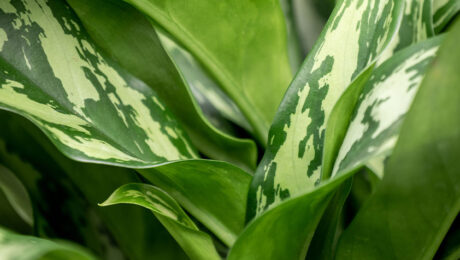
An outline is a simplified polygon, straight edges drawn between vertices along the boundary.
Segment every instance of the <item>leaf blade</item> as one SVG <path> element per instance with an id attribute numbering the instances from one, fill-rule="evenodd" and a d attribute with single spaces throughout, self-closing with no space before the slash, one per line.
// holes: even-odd
<path id="1" fill-rule="evenodd" d="M 319 182 L 321 173 L 322 152 L 324 137 L 324 127 L 334 104 L 351 81 L 363 70 L 369 67 L 390 42 L 399 25 L 402 12 L 403 3 L 399 1 L 374 1 L 366 2 L 345 0 L 337 5 L 316 46 L 304 63 L 301 70 L 290 86 L 281 105 L 270 131 L 268 148 L 260 165 L 257 170 L 250 190 L 248 211 L 251 217 L 288 197 L 307 189 L 311 189 Z M 380 29 L 373 28 L 378 24 Z"/>
<path id="2" fill-rule="evenodd" d="M 101 204 L 101 206 L 108 206 L 122 203 L 127 204 L 134 204 L 149 209 L 171 233 L 191 259 L 220 259 L 213 245 L 212 240 L 206 233 L 199 231 L 197 227 L 181 208 L 177 202 L 165 192 L 153 186 L 145 184 L 137 184 L 133 183 L 124 185 L 118 188 L 106 201 Z"/>
<path id="3" fill-rule="evenodd" d="M 460 134 L 456 126 L 460 124 L 458 117 L 459 108 L 458 100 L 460 93 L 458 86 L 459 78 L 456 68 L 458 64 L 460 52 L 456 48 L 460 34 L 458 19 L 453 29 L 441 46 L 438 57 L 425 78 L 404 123 L 395 151 L 389 161 L 386 174 L 374 195 L 359 213 L 345 233 L 339 245 L 339 259 L 351 256 L 358 257 L 372 257 L 378 259 L 389 257 L 400 259 L 408 258 L 431 259 L 458 213 L 460 209 L 459 193 L 460 181 L 458 177 L 459 165 L 458 161 Z M 374 243 L 370 239 L 375 236 L 379 236 L 379 243 Z M 373 216 L 373 222 L 380 225 L 369 225 L 368 218 Z"/>

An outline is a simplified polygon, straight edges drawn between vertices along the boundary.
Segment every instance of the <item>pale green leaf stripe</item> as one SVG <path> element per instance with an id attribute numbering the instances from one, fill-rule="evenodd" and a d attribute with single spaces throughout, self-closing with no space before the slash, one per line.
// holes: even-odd
<path id="1" fill-rule="evenodd" d="M 19 235 L 0 227 L 0 259 L 5 260 L 40 260 L 38 259 L 55 260 L 67 259 L 76 260 L 94 260 L 97 259 L 83 249 L 76 245 L 74 245 L 64 241 L 56 242 L 31 236 Z"/>
<path id="2" fill-rule="evenodd" d="M 181 246 L 189 257 L 193 260 L 211 260 L 220 259 L 218 254 L 209 235 L 199 230 L 193 222 L 182 209 L 176 201 L 165 192 L 151 185 L 135 183 L 124 185 L 117 189 L 101 206 L 106 206 L 120 204 L 135 204 L 149 209 L 155 215 Z"/>
<path id="3" fill-rule="evenodd" d="M 26 189 L 19 179 L 7 168 L 0 164 L 0 192 L 3 192 L 11 205 L 17 213 L 25 222 L 31 226 L 33 226 L 33 213 L 32 204 L 28 193 Z"/>
<path id="4" fill-rule="evenodd" d="M 2 66 L 0 73 L 0 107 L 11 110 L 27 117 L 43 130 L 57 146 L 70 156 L 79 160 L 122 165 L 143 166 L 173 160 L 193 158 L 195 153 L 183 132 L 150 88 L 120 69 L 113 63 L 102 56 L 93 45 L 69 8 L 62 1 L 30 0 L 13 0 L 0 2 L 0 14 L 3 19 L 0 25 L 0 62 Z"/>
<path id="5" fill-rule="evenodd" d="M 238 106 L 251 125 L 255 136 L 262 145 L 266 143 L 268 129 L 288 84 L 292 76 L 287 55 L 286 38 L 286 29 L 279 0 L 258 0 L 252 1 L 238 0 L 205 1 L 199 0 L 126 0 L 150 17 L 199 60 L 217 81 L 221 87 Z"/>
<path id="6" fill-rule="evenodd" d="M 434 35 L 432 20 L 432 0 L 404 0 L 405 6 L 401 25 L 398 32 L 388 47 L 379 59 L 378 63 L 382 63 L 393 55 L 397 51 L 409 46 L 412 44 L 425 40 Z"/>
<path id="7" fill-rule="evenodd" d="M 442 38 L 436 37 L 398 52 L 390 61 L 384 63 L 374 70 L 370 79 L 366 84 L 360 96 L 345 137 L 336 160 L 332 175 L 333 176 L 339 172 L 343 172 L 372 160 L 371 168 L 382 178 L 383 172 L 383 163 L 385 159 L 391 152 L 398 138 L 399 130 L 404 117 L 412 102 L 428 66 L 434 58 Z"/>
<path id="8" fill-rule="evenodd" d="M 277 205 L 261 213 L 249 223 L 232 248 L 229 254 L 229 260 L 251 260 L 304 259 L 317 226 L 333 194 L 342 183 L 363 167 L 365 162 L 360 161 L 358 165 L 353 163 L 353 167 L 349 167 L 338 173 L 336 177 L 327 179 L 316 187 L 302 192 L 285 199 Z M 349 89 L 364 89 L 365 94 L 373 89 L 373 82 L 386 75 L 386 80 L 384 86 L 389 87 L 401 83 L 387 74 L 394 73 L 397 77 L 403 70 L 417 78 L 413 71 L 422 71 L 433 58 L 433 54 L 440 42 L 441 38 L 433 38 L 398 53 L 377 69 L 368 68 L 356 78 L 338 102 L 343 104 L 343 99 L 349 99 Z M 429 58 L 421 56 L 420 50 L 428 54 Z M 369 85 L 367 80 L 371 71 Z M 407 90 L 408 86 L 403 85 L 403 89 Z M 408 59 L 410 64 L 406 64 Z M 416 84 L 411 86 L 416 88 Z M 362 99 L 367 95 L 363 95 Z"/>
<path id="9" fill-rule="evenodd" d="M 153 26 L 148 18 L 129 4 L 121 1 L 91 0 L 66 0 L 79 17 L 85 28 L 95 43 L 121 66 L 145 83 L 155 91 L 166 106 L 176 117 L 190 137 L 193 144 L 205 155 L 210 158 L 230 162 L 254 171 L 257 157 L 257 149 L 253 140 L 236 138 L 217 129 L 210 123 L 228 123 L 221 128 L 227 129 L 234 126 L 221 117 L 216 110 L 209 111 L 210 106 L 201 109 L 193 97 L 192 92 L 176 66 L 162 45 Z M 181 68 L 184 72 L 189 72 L 186 77 L 191 75 L 204 85 L 214 84 L 207 78 L 196 64 L 192 64 L 191 67 Z M 205 117 L 210 114 L 214 116 L 210 119 L 220 119 L 212 122 Z M 209 98 L 214 101 L 215 95 Z"/>
<path id="10" fill-rule="evenodd" d="M 1 30 L 7 32 L 0 54 L 1 75 L 0 94 L 0 107 L 17 112 L 34 122 L 64 154 L 75 160 L 135 168 L 147 168 L 160 165 L 168 161 L 193 158 L 195 154 L 183 132 L 156 97 L 151 89 L 121 70 L 113 69 L 116 65 L 104 59 L 96 52 L 79 23 L 68 6 L 62 1 L 29 0 L 12 2 L 0 1 L 0 15 L 6 19 L 0 24 Z M 246 194 L 250 179 L 249 174 L 229 164 L 199 160 L 196 167 L 201 176 L 179 173 L 181 162 L 165 164 L 161 169 L 170 171 L 169 175 L 160 170 L 155 172 L 163 178 L 175 177 L 177 181 L 168 186 L 176 199 L 199 220 L 227 244 L 231 245 L 244 226 L 245 202 L 247 197 L 232 197 L 234 193 Z M 188 181 L 189 187 L 199 187 L 202 182 L 218 190 L 182 190 L 179 183 Z M 231 213 L 227 213 L 225 206 L 234 203 L 238 204 Z M 198 169 L 208 169 L 208 165 L 214 166 L 214 172 L 204 173 Z M 189 176 L 195 176 L 191 182 Z M 224 190 L 229 194 L 219 193 Z M 217 202 L 213 198 L 221 198 Z"/>
<path id="11" fill-rule="evenodd" d="M 336 259 L 419 259 L 423 260 L 434 259 L 447 259 L 437 254 L 441 243 L 447 239 L 446 235 L 451 227 L 458 230 L 458 226 L 452 225 L 460 212 L 460 127 L 460 90 L 459 86 L 460 78 L 458 71 L 460 64 L 460 51 L 458 44 L 460 37 L 460 19 L 457 20 L 441 44 L 436 59 L 429 68 L 403 123 L 399 139 L 385 169 L 385 176 L 342 235 Z"/>
<path id="12" fill-rule="evenodd" d="M 451 20 L 460 10 L 460 1 L 458 0 L 433 0 L 433 7 L 432 11 L 433 17 L 433 23 L 434 29 L 436 33 L 440 33 Z"/>
<path id="13" fill-rule="evenodd" d="M 401 20 L 404 3 L 400 1 L 362 1 L 342 0 L 336 7 L 317 44 L 306 60 L 297 76 L 289 88 L 276 116 L 269 135 L 269 146 L 253 180 L 249 197 L 249 214 L 259 213 L 286 198 L 312 188 L 320 181 L 322 154 L 325 125 L 333 107 L 337 100 L 352 80 L 364 69 L 373 63 L 378 56 L 387 46 L 396 32 Z"/>
<path id="14" fill-rule="evenodd" d="M 405 5 L 402 20 L 398 32 L 393 38 L 389 46 L 384 51 L 377 60 L 376 64 L 378 65 L 390 58 L 399 50 L 426 39 L 434 34 L 431 21 L 431 0 L 404 0 Z M 335 104 L 328 121 L 326 127 L 324 148 L 322 164 L 322 180 L 329 178 L 332 173 L 333 166 L 352 116 L 354 108 L 362 89 L 353 89 L 349 86 L 346 91 L 342 94 L 341 102 Z M 344 94 L 349 97 L 343 98 Z M 379 160 L 375 159 L 376 163 Z"/>

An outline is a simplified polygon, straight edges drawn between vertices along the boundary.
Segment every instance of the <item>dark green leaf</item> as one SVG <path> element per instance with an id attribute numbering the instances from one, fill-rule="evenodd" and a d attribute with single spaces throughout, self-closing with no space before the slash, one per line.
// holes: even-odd
<path id="1" fill-rule="evenodd" d="M 64 241 L 56 242 L 35 237 L 15 234 L 3 228 L 0 228 L 0 259 L 5 260 L 64 260 L 68 259 L 77 260 L 94 260 L 96 259 L 85 250 L 77 246 Z"/>
<path id="2" fill-rule="evenodd" d="M 23 184 L 21 182 L 9 169 L 0 164 L 0 191 L 3 191 L 6 197 L 19 216 L 28 224 L 32 226 L 33 224 L 33 211 L 32 206 L 29 195 Z"/>

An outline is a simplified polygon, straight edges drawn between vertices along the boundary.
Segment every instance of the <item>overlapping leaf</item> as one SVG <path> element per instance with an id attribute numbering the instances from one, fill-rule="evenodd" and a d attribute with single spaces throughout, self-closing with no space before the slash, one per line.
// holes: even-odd
<path id="1" fill-rule="evenodd" d="M 61 1 L 52 1 L 11 0 L 1 2 L 1 50 L 0 54 L 2 67 L 1 75 L 0 106 L 26 116 L 44 131 L 57 146 L 68 154 L 81 160 L 118 164 L 126 164 L 134 166 L 149 165 L 170 160 L 192 158 L 195 154 L 183 132 L 158 99 L 154 91 L 119 68 L 101 55 L 90 41 L 84 31 L 67 6 Z"/>
<path id="2" fill-rule="evenodd" d="M 6 260 L 41 260 L 39 259 L 56 260 L 70 259 L 77 260 L 95 260 L 96 258 L 91 255 L 85 250 L 75 245 L 65 242 L 56 242 L 31 236 L 19 235 L 0 227 L 0 258 Z"/>
<path id="3" fill-rule="evenodd" d="M 0 53 L 3 70 L 1 71 L 0 106 L 23 115 L 39 126 L 62 152 L 76 160 L 129 167 L 139 167 L 158 166 L 158 163 L 187 158 L 193 158 L 195 154 L 183 132 L 155 95 L 151 89 L 122 70 L 101 55 L 91 43 L 84 30 L 67 5 L 61 1 L 51 1 L 13 0 L 1 2 L 2 49 Z M 230 244 L 244 226 L 245 197 L 230 197 L 234 194 L 246 194 L 250 176 L 241 170 L 228 164 L 222 163 L 213 171 L 190 178 L 185 174 L 181 174 L 191 187 L 201 187 L 201 183 L 206 182 L 210 186 L 203 190 L 195 189 L 194 193 L 202 195 L 188 200 L 184 207 L 192 213 L 226 243 Z M 185 193 L 179 185 L 169 185 L 174 197 L 182 204 L 180 194 Z M 199 161 L 195 167 L 205 169 L 207 164 L 215 165 L 215 162 Z M 175 171 L 176 163 L 169 163 L 160 167 Z M 228 211 L 225 205 L 236 203 L 238 210 Z M 219 216 L 226 216 L 225 220 L 221 220 Z M 223 190 L 233 190 L 224 194 Z M 157 174 L 163 173 L 158 169 Z"/>
<path id="4" fill-rule="evenodd" d="M 460 95 L 458 67 L 460 63 L 460 52 L 458 48 L 460 37 L 460 20 L 456 24 L 440 48 L 438 57 L 428 72 L 419 90 L 404 122 L 399 139 L 394 152 L 389 160 L 384 177 L 374 194 L 360 211 L 344 234 L 339 245 L 338 259 L 433 259 L 437 249 L 460 210 L 460 164 L 458 159 L 460 154 L 460 128 L 459 130 Z"/>
<path id="5" fill-rule="evenodd" d="M 265 210 L 286 198 L 303 192 L 314 187 L 320 180 L 325 125 L 334 105 L 352 80 L 366 68 L 371 65 L 381 52 L 387 47 L 398 28 L 404 5 L 401 1 L 352 1 L 346 0 L 338 3 L 316 46 L 310 54 L 288 90 L 276 116 L 270 131 L 268 148 L 253 180 L 250 191 L 248 213 L 252 216 Z"/>
<path id="6" fill-rule="evenodd" d="M 190 160 L 186 161 L 169 163 L 150 169 L 139 171 L 144 177 L 165 191 L 176 199 L 185 209 L 202 222 L 208 228 L 216 234 L 226 245 L 231 246 L 244 227 L 246 210 L 247 192 L 249 188 L 251 177 L 249 174 L 233 166 L 223 162 L 199 160 Z"/>
<path id="7" fill-rule="evenodd" d="M 434 34 L 432 19 L 432 0 L 404 0 L 404 13 L 402 19 L 401 25 L 391 44 L 385 51 L 379 61 L 381 63 L 398 51 L 404 48 L 433 36 Z"/>
<path id="8" fill-rule="evenodd" d="M 401 124 L 409 108 L 428 67 L 434 58 L 442 38 L 437 37 L 405 49 L 392 58 L 390 62 L 386 62 L 377 68 L 361 93 L 344 140 L 333 168 L 332 177 L 339 172 L 344 172 L 375 158 L 384 158 L 390 154 L 397 140 Z M 382 177 L 383 171 L 383 160 L 379 160 L 379 165 L 367 165 Z"/>
<path id="9" fill-rule="evenodd" d="M 0 161 L 12 169 L 23 182 L 31 194 L 34 204 L 35 214 L 39 219 L 34 228 L 43 236 L 57 236 L 76 241 L 89 247 L 100 256 L 116 259 L 120 254 L 130 259 L 142 260 L 151 257 L 162 259 L 186 259 L 185 254 L 156 219 L 147 212 L 137 208 L 128 206 L 118 206 L 107 208 L 98 207 L 97 204 L 103 201 L 118 187 L 125 184 L 141 181 L 133 170 L 94 164 L 80 163 L 69 159 L 65 156 L 30 122 L 18 116 L 8 112 L 0 111 L 0 119 L 4 124 L 0 131 Z"/>
<path id="10" fill-rule="evenodd" d="M 266 142 L 268 128 L 290 80 L 291 76 L 287 55 L 286 40 L 286 31 L 279 0 L 258 0 L 254 1 L 234 0 L 228 0 L 215 2 L 196 0 L 183 0 L 177 1 L 159 0 L 131 0 L 127 1 L 148 15 L 160 26 L 195 56 L 216 79 L 222 88 L 232 99 L 236 103 L 251 125 L 257 139 L 262 143 Z"/>
<path id="11" fill-rule="evenodd" d="M 214 246 L 211 238 L 208 234 L 201 232 L 173 198 L 172 198 L 165 192 L 151 185 L 143 184 L 126 184 L 115 191 L 101 206 L 106 206 L 124 203 L 125 204 L 133 204 L 141 206 L 150 210 L 159 220 L 179 243 L 187 254 L 193 260 L 218 260 L 220 258 Z"/>
<path id="12" fill-rule="evenodd" d="M 434 29 L 436 33 L 440 33 L 457 13 L 460 11 L 460 1 L 456 0 L 433 0 L 433 7 L 432 11 L 433 17 L 433 23 Z"/>
<path id="13" fill-rule="evenodd" d="M 310 242 L 323 213 L 337 188 L 348 178 L 363 166 L 365 162 L 359 161 L 339 171 L 335 177 L 328 180 L 313 189 L 290 197 L 262 213 L 251 222 L 237 240 L 229 255 L 229 259 L 300 259 L 305 257 Z M 424 70 L 432 59 L 441 39 L 437 38 L 416 45 L 394 56 L 373 71 L 369 68 L 354 80 L 337 104 L 343 104 L 347 100 L 354 89 L 364 89 L 364 93 L 385 93 L 398 86 L 402 92 L 416 88 L 420 82 L 420 78 L 415 75 Z M 385 149 L 384 143 L 371 143 L 377 151 Z M 404 113 L 393 117 L 394 121 L 401 120 Z M 359 107 L 369 107 L 361 101 Z M 361 100 L 365 100 L 368 95 L 363 93 Z M 394 93 L 396 98 L 400 96 L 401 91 Z M 395 84 L 395 77 L 402 80 Z M 409 75 L 408 77 L 401 77 L 401 73 Z M 409 91 L 409 95 L 402 95 L 402 97 L 411 97 Z M 382 98 L 389 95 L 383 95 L 376 99 Z M 382 134 L 383 138 L 389 137 Z M 378 84 L 374 83 L 379 80 Z"/>
<path id="14" fill-rule="evenodd" d="M 163 42 L 165 49 L 171 54 L 171 59 L 166 53 L 151 23 L 138 11 L 127 4 L 120 1 L 93 1 L 67 0 L 82 21 L 89 33 L 96 42 L 101 47 L 130 72 L 155 90 L 155 91 L 182 124 L 197 148 L 210 158 L 228 161 L 245 167 L 254 170 L 257 153 L 254 142 L 232 137 L 215 128 L 211 122 L 224 129 L 230 128 L 226 125 L 222 126 L 221 114 L 234 121 L 249 128 L 246 121 L 237 108 L 204 73 L 190 56 L 190 58 L 171 41 Z M 171 60 L 173 58 L 185 79 L 185 83 L 178 70 Z M 198 104 L 194 101 L 193 94 L 197 97 Z M 206 114 L 211 120 L 207 121 Z M 201 105 L 202 109 L 197 105 Z"/>

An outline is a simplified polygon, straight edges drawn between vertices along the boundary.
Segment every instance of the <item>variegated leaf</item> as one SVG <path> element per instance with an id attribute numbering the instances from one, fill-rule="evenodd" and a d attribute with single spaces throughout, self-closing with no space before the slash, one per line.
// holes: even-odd
<path id="1" fill-rule="evenodd" d="M 104 165 L 83 163 L 72 160 L 61 153 L 41 131 L 29 121 L 10 112 L 0 111 L 0 121 L 3 125 L 0 129 L 0 163 L 11 169 L 26 187 L 30 194 L 33 202 L 35 219 L 35 228 L 41 236 L 47 236 L 58 237 L 75 241 L 90 249 L 99 256 L 106 259 L 117 259 L 122 256 L 134 260 L 143 260 L 147 258 L 170 259 L 187 259 L 185 254 L 163 226 L 149 213 L 140 208 L 123 205 L 108 208 L 98 207 L 97 203 L 104 201 L 115 189 L 127 183 L 142 182 L 134 170 Z M 154 237 L 144 231 L 155 233 Z"/>
<path id="2" fill-rule="evenodd" d="M 402 126 L 400 136 L 385 170 L 385 176 L 359 211 L 343 234 L 338 245 L 336 259 L 383 259 L 445 259 L 439 251 L 439 244 L 449 238 L 445 236 L 452 226 L 460 211 L 460 127 L 460 91 L 459 84 L 460 50 L 458 46 L 460 39 L 460 20 L 456 19 L 451 30 L 447 34 L 440 47 L 436 59 L 427 71 Z"/>
<path id="3" fill-rule="evenodd" d="M 193 158 L 195 153 L 184 133 L 157 97 L 154 91 L 143 83 L 122 70 L 117 65 L 103 57 L 92 43 L 70 9 L 62 1 L 32 0 L 7 0 L 0 3 L 0 60 L 1 64 L 0 77 L 0 107 L 16 112 L 29 118 L 47 134 L 51 140 L 71 157 L 82 160 L 113 164 L 135 166 L 145 166 L 171 160 Z"/>
<path id="4" fill-rule="evenodd" d="M 149 87 L 120 69 L 116 65 L 99 54 L 68 6 L 62 1 L 29 0 L 0 1 L 2 39 L 1 62 L 0 106 L 23 115 L 39 126 L 62 152 L 75 160 L 135 168 L 140 168 L 158 175 L 158 180 L 167 180 L 174 176 L 177 182 L 167 183 L 173 197 L 228 245 L 232 244 L 244 225 L 246 193 L 251 175 L 236 167 L 222 162 L 199 160 L 162 164 L 167 161 L 191 158 L 196 156 L 183 132 Z M 189 165 L 193 174 L 183 174 L 182 165 Z M 190 189 L 183 189 L 179 182 L 187 183 Z M 230 213 L 226 208 L 229 204 L 236 205 Z M 160 167 L 157 169 L 144 169 L 150 166 Z M 204 183 L 209 186 L 205 189 L 201 189 Z"/>
<path id="5" fill-rule="evenodd" d="M 338 187 L 361 167 L 364 162 L 339 172 L 334 178 L 329 178 L 312 189 L 306 189 L 282 201 L 277 205 L 261 213 L 249 223 L 232 248 L 228 259 L 232 260 L 259 259 L 263 260 L 276 259 L 304 259 L 321 218 Z M 337 104 L 341 104 L 344 100 L 349 98 L 349 89 L 364 89 L 364 93 L 372 94 L 385 93 L 378 98 L 388 97 L 388 92 L 376 90 L 379 85 L 381 90 L 393 91 L 397 89 L 395 97 L 411 98 L 411 87 L 416 89 L 420 81 L 419 73 L 423 73 L 428 64 L 433 58 L 434 53 L 439 45 L 440 38 L 434 38 L 416 45 L 406 50 L 401 51 L 375 70 L 367 69 L 354 80 Z M 382 111 L 390 114 L 400 112 L 392 107 L 391 111 Z M 363 104 L 363 100 L 369 95 L 363 93 L 359 104 Z M 401 107 L 402 115 L 407 109 L 407 104 Z M 393 97 L 387 105 L 400 100 Z M 385 122 L 381 121 L 380 126 L 386 126 Z M 402 95 L 409 89 L 409 95 Z M 371 80 L 367 81 L 369 71 Z M 379 80 L 383 80 L 383 84 L 378 84 Z M 402 89 L 396 88 L 402 84 Z M 379 104 L 385 104 L 385 100 Z M 339 205 L 336 209 L 342 207 Z"/>
<path id="6" fill-rule="evenodd" d="M 161 27 L 198 59 L 217 81 L 224 90 L 240 109 L 251 125 L 255 136 L 261 144 L 265 144 L 269 126 L 290 80 L 292 76 L 287 56 L 286 29 L 281 10 L 279 0 L 258 0 L 254 1 L 236 0 L 210 1 L 191 0 L 126 0 L 150 17 Z"/>
<path id="7" fill-rule="evenodd" d="M 56 242 L 31 236 L 19 235 L 0 227 L 0 258 L 3 260 L 35 260 L 40 259 L 57 260 L 61 259 L 84 260 L 94 260 L 97 258 L 94 257 L 85 250 L 76 245 L 64 241 Z"/>
<path id="8" fill-rule="evenodd" d="M 432 10 L 433 18 L 433 23 L 434 29 L 436 33 L 440 33 L 451 20 L 460 10 L 460 1 L 458 0 L 433 0 L 433 6 Z"/>
<path id="9" fill-rule="evenodd" d="M 395 52 L 404 48 L 433 36 L 434 34 L 432 22 L 432 0 L 404 0 L 405 5 L 404 12 L 400 28 L 390 45 L 385 51 L 379 59 L 378 63 L 383 63 L 387 59 L 392 56 Z"/>
<path id="10" fill-rule="evenodd" d="M 316 46 L 310 54 L 288 90 L 276 116 L 270 131 L 268 148 L 253 180 L 249 197 L 249 215 L 259 213 L 278 203 L 286 198 L 313 188 L 320 181 L 323 143 L 325 125 L 333 107 L 337 100 L 349 84 L 362 70 L 371 65 L 390 42 L 400 23 L 404 4 L 400 1 L 358 1 L 344 0 L 337 5 Z"/>
<path id="11" fill-rule="evenodd" d="M 101 206 L 106 206 L 118 204 L 134 204 L 149 209 L 168 230 L 192 260 L 217 260 L 221 259 L 218 254 L 209 235 L 199 230 L 192 220 L 189 218 L 176 201 L 165 192 L 153 186 L 145 184 L 127 184 L 117 189 Z"/>
<path id="12" fill-rule="evenodd" d="M 163 47 L 154 27 L 147 17 L 130 5 L 121 1 L 91 0 L 66 0 L 77 14 L 95 43 L 120 65 L 152 88 L 185 129 L 193 144 L 206 156 L 213 159 L 227 161 L 253 171 L 255 167 L 257 156 L 257 149 L 255 143 L 248 139 L 235 138 L 236 128 L 223 117 L 229 118 L 242 125 L 248 126 L 247 122 L 236 106 L 201 69 L 200 65 L 187 55 L 178 50 L 169 54 L 165 51 L 171 44 L 163 44 L 167 48 Z M 192 95 L 196 94 L 197 103 Z"/>
<path id="13" fill-rule="evenodd" d="M 400 127 L 406 113 L 409 108 L 427 69 L 428 65 L 432 62 L 442 38 L 436 37 L 398 52 L 395 57 L 376 68 L 361 94 L 345 138 L 336 160 L 332 175 L 333 176 L 341 172 L 345 172 L 371 161 L 370 167 L 378 176 L 383 176 L 383 163 L 386 156 L 390 154 L 397 140 Z"/>

